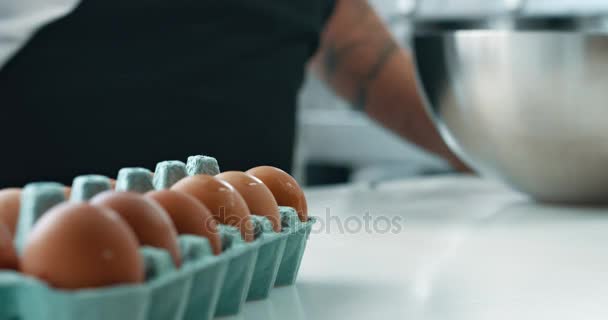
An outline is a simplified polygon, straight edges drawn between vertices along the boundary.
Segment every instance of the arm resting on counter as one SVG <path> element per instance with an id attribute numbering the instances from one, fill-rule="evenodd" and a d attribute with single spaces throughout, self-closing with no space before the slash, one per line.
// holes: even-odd
<path id="1" fill-rule="evenodd" d="M 409 53 L 402 49 L 392 37 L 380 18 L 366 0 L 337 0 L 336 9 L 323 34 L 320 49 L 312 61 L 312 69 L 333 88 L 337 94 L 348 100 L 355 108 L 366 111 L 368 115 L 402 137 L 447 160 L 457 169 L 463 170 L 467 167 L 448 149 L 425 110 L 416 88 L 413 62 Z"/>

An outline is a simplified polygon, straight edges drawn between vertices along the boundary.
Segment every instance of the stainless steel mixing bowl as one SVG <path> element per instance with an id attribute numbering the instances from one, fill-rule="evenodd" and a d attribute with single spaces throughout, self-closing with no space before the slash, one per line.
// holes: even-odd
<path id="1" fill-rule="evenodd" d="M 608 36 L 593 32 L 567 31 L 470 30 L 466 31 L 421 33 L 412 38 L 418 74 L 418 84 L 443 135 L 455 152 L 482 174 L 498 177 L 520 190 L 542 201 L 577 203 L 608 203 Z"/>

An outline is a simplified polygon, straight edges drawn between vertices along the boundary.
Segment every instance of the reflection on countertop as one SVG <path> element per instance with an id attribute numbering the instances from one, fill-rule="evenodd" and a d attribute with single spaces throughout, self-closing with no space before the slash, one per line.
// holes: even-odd
<path id="1" fill-rule="evenodd" d="M 233 319 L 339 319 L 360 320 L 379 319 L 481 319 L 608 319 L 608 311 L 605 307 L 608 295 L 608 257 L 605 253 L 605 245 L 608 241 L 608 208 L 573 208 L 537 204 L 495 182 L 470 176 L 444 176 L 392 182 L 375 186 L 357 185 L 318 188 L 308 190 L 311 214 L 323 217 L 328 210 L 334 218 L 362 217 L 367 211 L 373 216 L 403 217 L 403 229 L 396 233 L 360 232 L 341 231 L 337 228 L 317 230 L 310 238 L 296 286 L 275 289 L 268 300 L 247 304 L 241 316 Z"/>

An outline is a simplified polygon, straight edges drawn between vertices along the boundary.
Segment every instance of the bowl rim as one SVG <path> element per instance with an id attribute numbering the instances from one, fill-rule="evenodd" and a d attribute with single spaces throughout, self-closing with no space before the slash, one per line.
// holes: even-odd
<path id="1" fill-rule="evenodd" d="M 461 17 L 423 18 L 416 18 L 412 21 L 414 34 L 427 33 L 439 33 L 452 31 L 471 30 L 499 30 L 522 31 L 562 31 L 581 32 L 608 33 L 608 15 L 597 14 L 595 15 L 524 15 L 520 16 L 506 15 L 497 15 L 484 17 L 480 16 Z"/>

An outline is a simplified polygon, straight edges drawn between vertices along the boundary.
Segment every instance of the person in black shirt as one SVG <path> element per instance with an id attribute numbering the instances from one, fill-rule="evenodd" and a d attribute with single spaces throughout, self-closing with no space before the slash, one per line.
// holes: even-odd
<path id="1" fill-rule="evenodd" d="M 412 63 L 409 54 L 398 46 L 366 0 L 283 0 L 162 1 L 82 0 L 72 12 L 40 29 L 0 70 L 0 95 L 2 154 L 0 161 L 0 187 L 19 186 L 31 181 L 49 180 L 69 183 L 78 174 L 97 173 L 113 176 L 123 166 L 143 166 L 151 168 L 160 160 L 182 159 L 191 154 L 207 154 L 217 157 L 224 170 L 243 170 L 262 164 L 272 165 L 289 170 L 292 161 L 296 100 L 306 68 L 311 67 L 338 93 L 390 129 L 460 167 L 460 161 L 449 152 L 425 112 L 415 88 Z"/>

